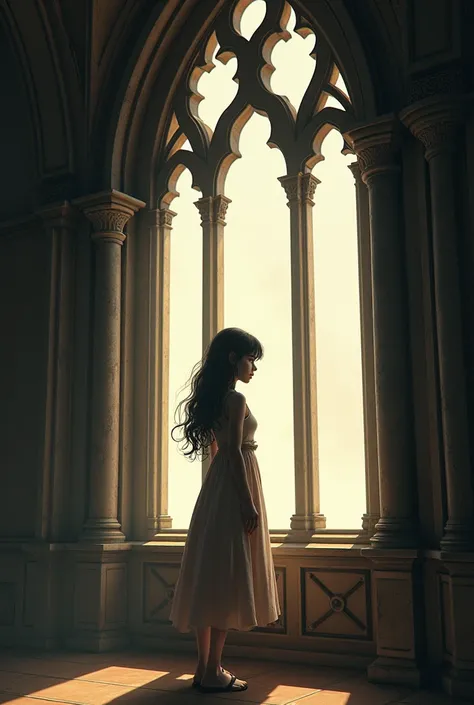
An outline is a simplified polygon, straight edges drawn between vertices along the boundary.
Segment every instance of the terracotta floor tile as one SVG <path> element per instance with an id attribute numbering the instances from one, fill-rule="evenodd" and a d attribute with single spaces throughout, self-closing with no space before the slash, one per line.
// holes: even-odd
<path id="1" fill-rule="evenodd" d="M 279 685 L 300 686 L 308 688 L 312 690 L 319 690 L 348 679 L 360 679 L 366 682 L 366 674 L 349 669 L 339 669 L 327 667 L 315 666 L 301 666 L 290 664 L 283 664 L 282 666 L 262 675 L 258 680 L 266 680 L 270 683 L 272 682 Z"/>
<path id="2" fill-rule="evenodd" d="M 64 678 L 69 679 L 79 677 L 90 672 L 91 668 L 89 665 L 73 663 L 49 658 L 23 658 L 10 656 L 4 659 L 0 659 L 0 672 L 8 671 L 14 673 L 19 673 Z"/>
<path id="3" fill-rule="evenodd" d="M 11 694 L 0 693 L 0 702 L 3 705 L 52 705 L 51 701 L 37 699 L 24 696 L 18 696 Z M 60 701 L 54 701 L 54 705 L 70 705 L 69 703 L 65 703 Z"/>
<path id="4" fill-rule="evenodd" d="M 0 671 L 0 691 L 10 693 L 21 695 L 29 695 L 48 687 L 64 681 L 44 676 L 39 676 L 12 672 Z"/>
<path id="5" fill-rule="evenodd" d="M 387 686 L 379 686 L 368 683 L 356 682 L 344 684 L 340 683 L 333 686 L 332 689 L 325 689 L 317 693 L 311 695 L 298 701 L 298 705 L 386 705 L 400 702 L 406 693 L 406 689 L 400 689 Z"/>
<path id="6" fill-rule="evenodd" d="M 71 680 L 57 679 L 40 676 L 31 676 L 27 674 L 9 673 L 0 673 L 0 691 L 9 692 L 19 695 L 27 695 L 46 700 L 50 699 L 95 705 L 104 705 L 114 699 L 119 698 L 134 690 L 133 686 L 125 686 L 97 683 L 77 679 Z"/>
<path id="7" fill-rule="evenodd" d="M 286 705 L 291 702 L 298 700 L 315 692 L 314 689 L 296 686 L 276 684 L 254 683 L 252 679 L 248 679 L 249 686 L 247 690 L 240 693 L 220 693 L 213 696 L 222 700 L 229 700 L 233 701 L 236 697 L 247 705 L 253 704 L 264 705 Z"/>
<path id="8" fill-rule="evenodd" d="M 138 668 L 121 666 L 105 666 L 88 670 L 90 671 L 78 677 L 84 680 L 137 687 L 144 686 L 152 687 L 159 682 L 169 676 L 170 671 L 162 670 L 142 669 Z"/>

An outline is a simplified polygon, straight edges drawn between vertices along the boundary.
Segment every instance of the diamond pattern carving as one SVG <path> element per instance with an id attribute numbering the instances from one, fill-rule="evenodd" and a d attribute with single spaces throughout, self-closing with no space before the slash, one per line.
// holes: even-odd
<path id="1" fill-rule="evenodd" d="M 171 624 L 169 617 L 176 583 L 179 573 L 179 565 L 173 564 L 151 563 L 145 563 L 143 567 L 143 622 L 151 622 L 161 624 Z"/>
<path id="2" fill-rule="evenodd" d="M 277 586 L 279 601 L 282 613 L 276 622 L 266 627 L 255 627 L 252 631 L 264 633 L 270 633 L 287 634 L 286 601 L 286 568 L 282 567 L 275 567 Z"/>
<path id="3" fill-rule="evenodd" d="M 302 634 L 311 636 L 368 640 L 372 638 L 371 614 L 369 601 L 370 597 L 370 572 L 363 570 L 349 572 L 336 569 L 317 569 L 301 568 L 302 603 Z"/>

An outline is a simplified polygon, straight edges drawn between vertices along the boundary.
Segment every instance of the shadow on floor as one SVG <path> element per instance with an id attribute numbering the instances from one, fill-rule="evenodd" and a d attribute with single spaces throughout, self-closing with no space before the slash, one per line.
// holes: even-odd
<path id="1" fill-rule="evenodd" d="M 15 705 L 48 705 L 52 702 L 70 705 L 164 705 L 209 705 L 229 700 L 238 705 L 391 705 L 398 703 L 414 705 L 467 705 L 440 694 L 389 686 L 378 686 L 368 683 L 365 674 L 354 670 L 240 659 L 224 659 L 225 667 L 249 683 L 248 690 L 238 693 L 202 694 L 190 688 L 196 660 L 190 654 L 167 654 L 152 652 L 128 652 L 97 654 L 66 652 L 51 653 L 5 650 L 0 652 L 0 702 Z"/>

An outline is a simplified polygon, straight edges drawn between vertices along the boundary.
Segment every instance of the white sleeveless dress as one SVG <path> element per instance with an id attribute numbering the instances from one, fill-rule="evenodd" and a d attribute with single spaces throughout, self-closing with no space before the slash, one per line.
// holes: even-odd
<path id="1" fill-rule="evenodd" d="M 229 464 L 227 441 L 228 428 L 225 418 L 221 427 L 215 434 L 219 449 L 211 464 L 198 496 L 190 523 L 179 576 L 175 588 L 170 617 L 174 626 L 181 632 L 188 632 L 194 627 L 210 626 L 224 630 L 249 630 L 257 626 L 267 626 L 276 621 L 281 613 L 260 473 L 255 451 L 257 447 L 254 436 L 258 423 L 249 410 L 244 422 L 242 450 L 249 485 L 259 516 L 259 526 L 250 536 L 245 532 L 240 511 L 239 500 Z"/>

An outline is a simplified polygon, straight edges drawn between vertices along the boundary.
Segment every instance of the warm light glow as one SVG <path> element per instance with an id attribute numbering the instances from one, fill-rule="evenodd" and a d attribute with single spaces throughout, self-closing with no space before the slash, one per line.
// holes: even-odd
<path id="1" fill-rule="evenodd" d="M 239 385 L 258 421 L 256 437 L 270 529 L 287 529 L 294 510 L 293 406 L 289 211 L 285 194 L 277 178 L 286 174 L 284 159 L 279 151 L 266 146 L 270 131 L 267 117 L 255 114 L 243 129 L 239 144 L 242 157 L 231 166 L 226 183 L 226 195 L 233 200 L 227 211 L 225 235 L 225 326 L 237 325 L 259 337 L 266 352 L 250 385 Z M 323 142 L 324 161 L 313 169 L 321 183 L 315 193 L 314 226 L 319 445 L 320 463 L 321 511 L 327 516 L 329 528 L 359 529 L 365 508 L 365 493 L 357 239 L 354 178 L 347 167 L 355 158 L 341 155 L 342 137 L 332 130 Z M 202 238 L 198 212 L 193 203 L 201 195 L 191 189 L 191 177 L 185 171 L 179 181 L 180 198 L 171 205 L 178 214 L 173 223 L 172 243 L 170 420 L 181 395 L 175 396 L 201 355 Z M 293 33 L 294 11 L 288 24 L 291 40 L 277 43 L 271 59 L 276 69 L 271 78 L 272 90 L 286 96 L 298 107 L 314 68 L 314 60 L 309 55 L 316 39 L 310 33 L 305 39 Z M 187 528 L 201 483 L 201 463 L 191 464 L 179 455 L 175 442 L 170 443 L 170 511 L 175 529 Z M 235 59 L 200 77 L 197 89 L 204 98 L 199 105 L 199 116 L 212 128 L 235 92 Z M 263 0 L 257 0 L 245 10 L 240 28 L 244 36 L 255 31 L 262 19 Z M 344 81 L 339 76 L 335 84 L 346 92 Z M 337 100 L 329 103 L 341 108 Z"/>

